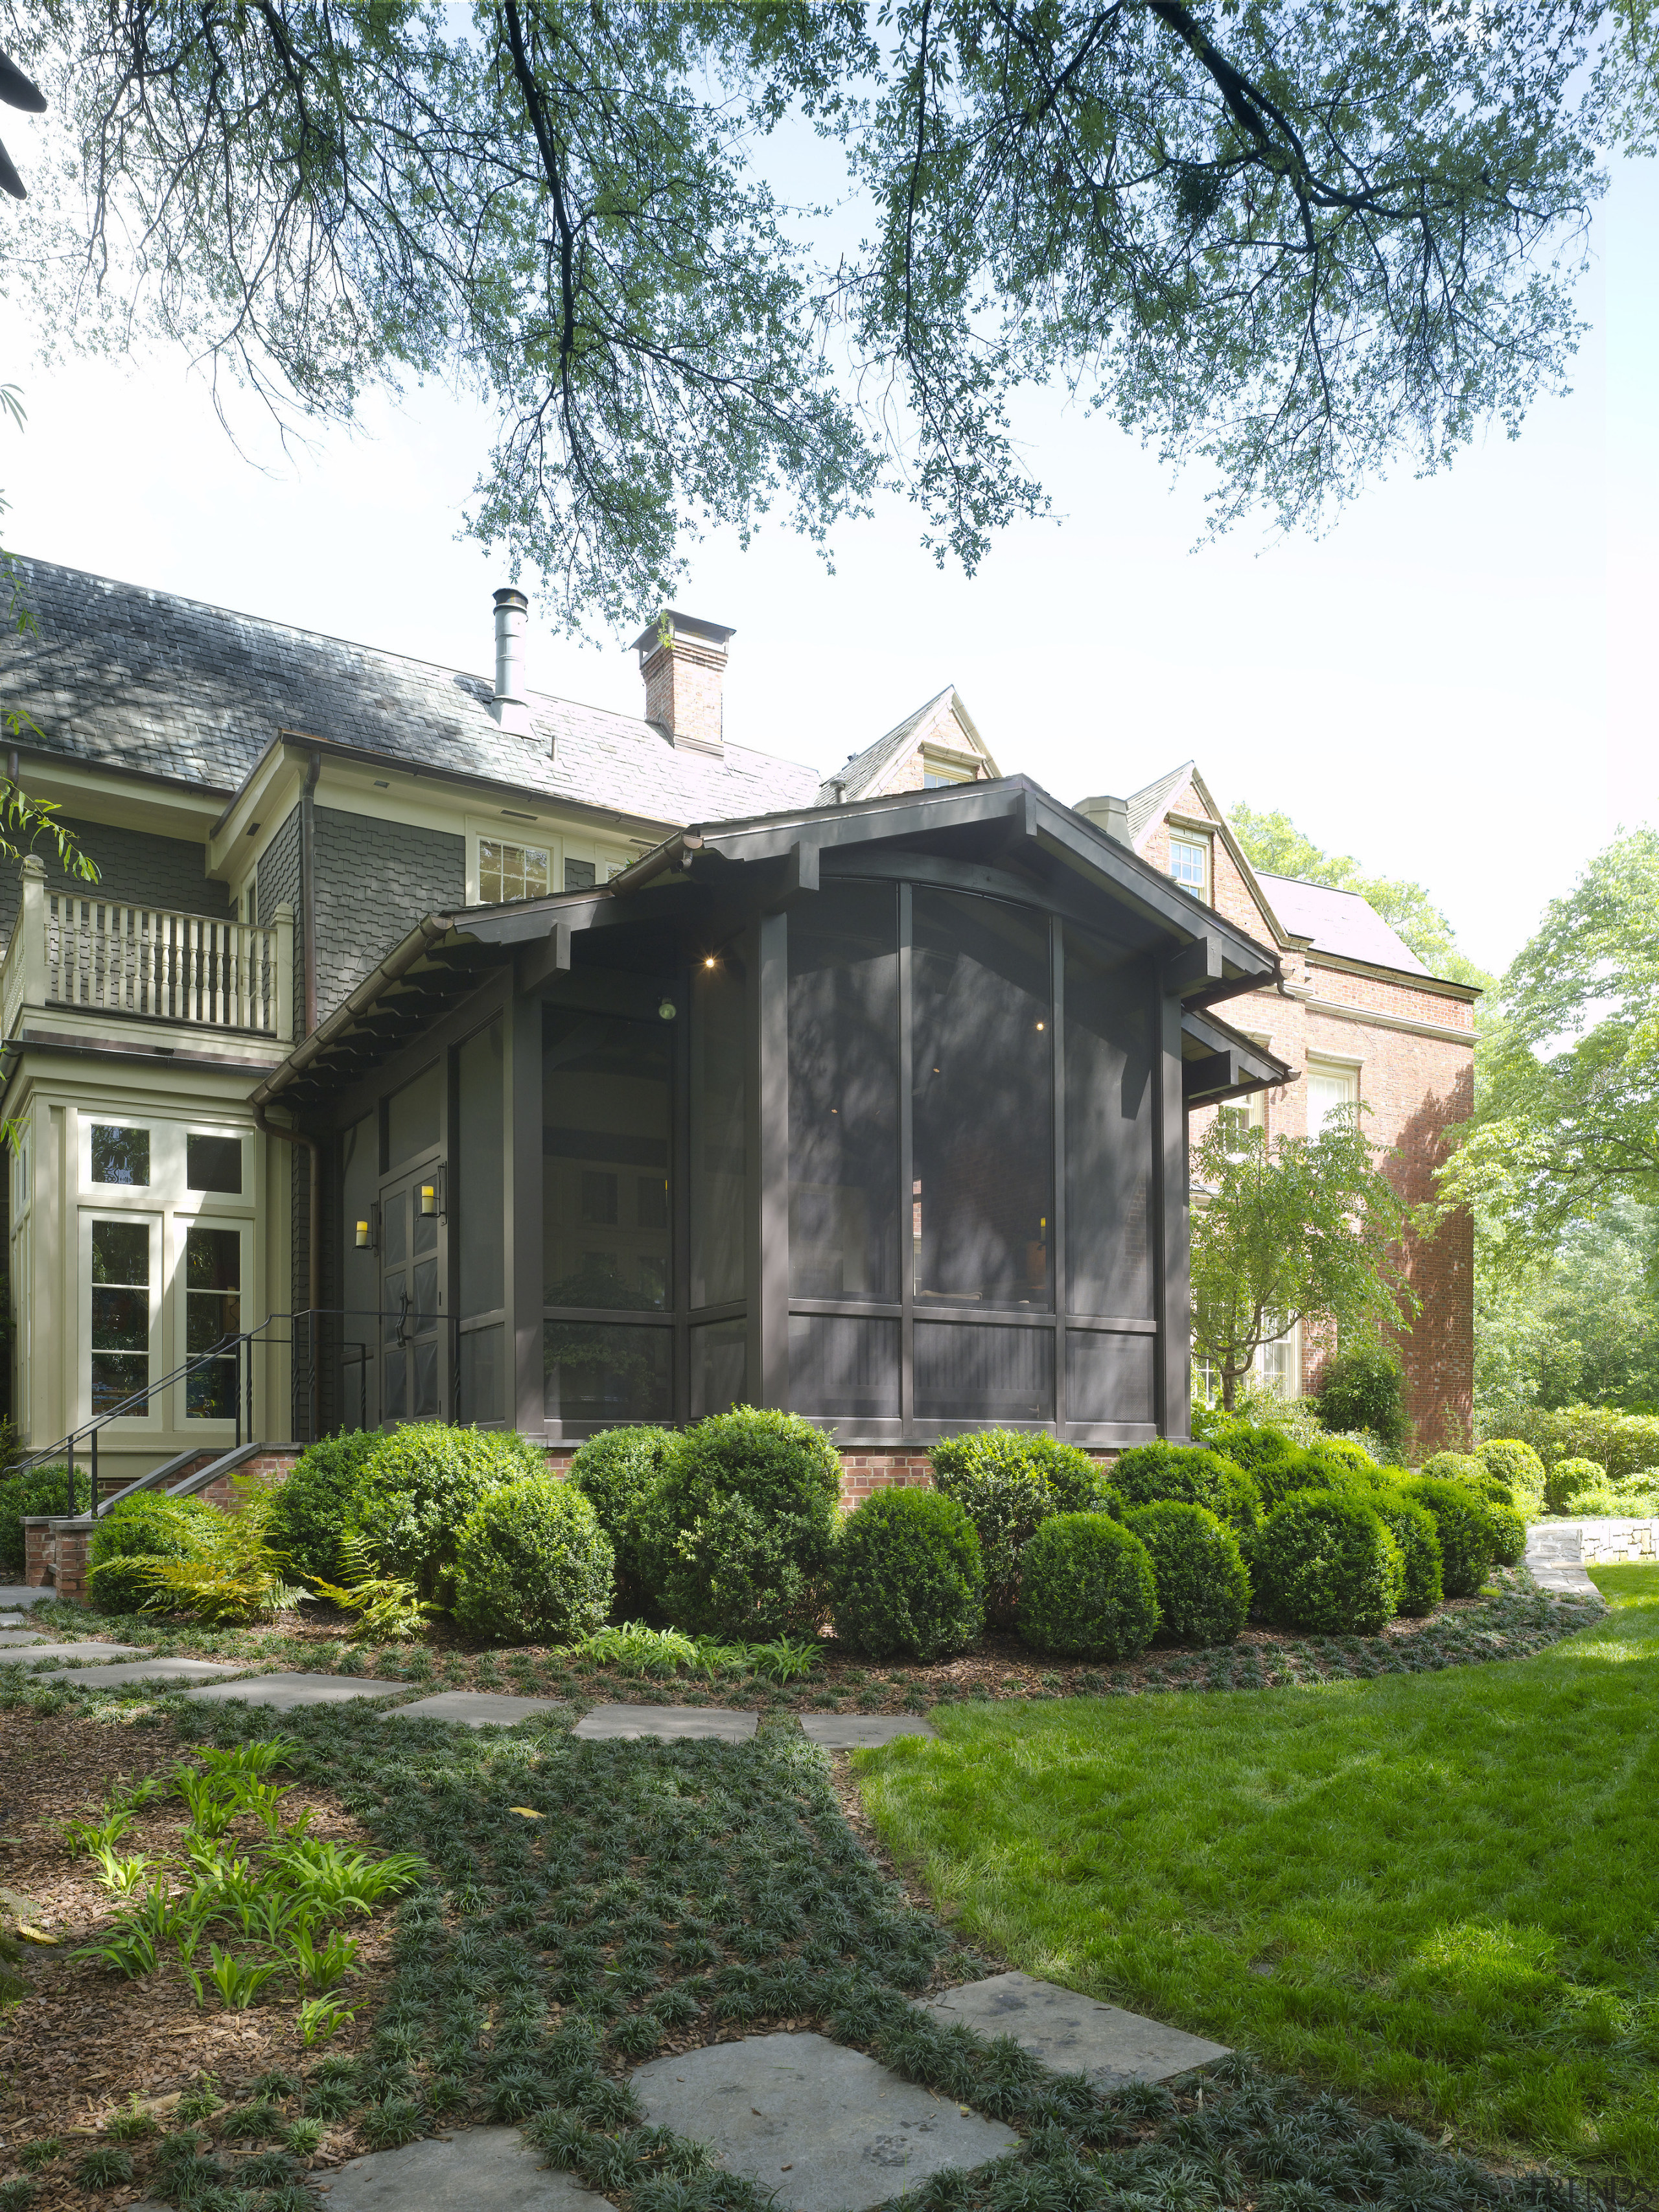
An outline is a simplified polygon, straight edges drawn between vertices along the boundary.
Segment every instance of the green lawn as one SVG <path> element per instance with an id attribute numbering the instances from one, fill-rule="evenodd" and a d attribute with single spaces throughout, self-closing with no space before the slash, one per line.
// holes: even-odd
<path id="1" fill-rule="evenodd" d="M 1659 2170 L 1659 1568 L 1594 1570 L 1612 1609 L 1603 1620 L 1528 1660 L 1302 1689 L 950 1707 L 937 1717 L 944 1741 L 904 1740 L 859 1762 L 866 1802 L 890 1849 L 920 1872 L 960 1931 L 1032 1972 L 1252 2051 L 1268 2063 L 1357 2094 L 1472 2150 L 1655 2178 Z"/>

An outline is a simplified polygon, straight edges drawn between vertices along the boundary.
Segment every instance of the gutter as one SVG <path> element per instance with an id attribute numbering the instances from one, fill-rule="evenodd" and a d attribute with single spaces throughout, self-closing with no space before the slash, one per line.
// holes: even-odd
<path id="1" fill-rule="evenodd" d="M 250 1101 L 257 1109 L 276 1097 L 288 1079 L 310 1064 L 391 984 L 400 979 L 434 945 L 453 933 L 454 918 L 447 915 L 428 915 L 352 992 L 330 1016 L 312 1031 L 253 1091 Z"/>
<path id="2" fill-rule="evenodd" d="M 321 773 L 322 757 L 320 750 L 313 750 L 301 796 L 301 890 L 304 929 L 303 958 L 303 1029 L 307 1036 L 315 1030 L 318 1022 L 315 858 L 315 815 L 314 795 Z"/>

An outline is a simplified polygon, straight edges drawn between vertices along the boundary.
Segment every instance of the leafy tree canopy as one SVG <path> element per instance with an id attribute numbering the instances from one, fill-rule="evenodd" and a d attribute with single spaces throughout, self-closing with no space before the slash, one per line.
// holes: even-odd
<path id="1" fill-rule="evenodd" d="M 352 418 L 368 391 L 442 374 L 484 394 L 500 426 L 466 520 L 481 541 L 543 577 L 568 623 L 631 621 L 672 594 L 698 531 L 714 517 L 747 534 L 769 510 L 819 541 L 886 482 L 908 490 L 934 554 L 974 567 L 999 527 L 1047 504 L 1010 420 L 1022 389 L 1054 383 L 1179 460 L 1208 464 L 1217 527 L 1257 511 L 1285 526 L 1314 524 L 1392 462 L 1437 470 L 1493 419 L 1514 434 L 1534 395 L 1559 386 L 1579 332 L 1570 297 L 1604 142 L 1642 130 L 1646 0 L 759 0 L 741 8 L 699 0 L 482 0 L 469 9 L 420 0 L 255 0 L 229 7 L 0 0 L 0 41 L 46 93 L 54 131 L 0 243 L 0 287 L 30 295 L 52 343 L 175 343 L 253 386 L 286 424 Z M 787 135 L 763 174 L 768 135 L 793 118 L 838 149 L 868 236 L 848 249 L 829 210 L 787 205 Z"/>
<path id="2" fill-rule="evenodd" d="M 1213 1364 L 1221 1376 L 1224 1406 L 1230 1410 L 1258 1348 L 1306 1321 L 1332 1323 L 1343 1349 L 1408 1325 L 1419 1305 L 1403 1269 L 1400 1248 L 1407 1210 L 1376 1162 L 1359 1123 L 1360 1109 L 1352 1107 L 1332 1113 L 1316 1139 L 1279 1137 L 1267 1146 L 1261 1130 L 1243 1131 L 1219 1115 L 1192 1152 L 1191 1277 L 1194 1354 Z"/>
<path id="3" fill-rule="evenodd" d="M 1261 812 L 1243 803 L 1228 809 L 1228 820 L 1252 865 L 1265 872 L 1353 892 L 1365 899 L 1435 975 L 1492 989 L 1494 980 L 1458 951 L 1453 928 L 1425 887 L 1413 881 L 1368 875 L 1353 856 L 1329 854 L 1297 829 L 1284 811 Z"/>
<path id="4" fill-rule="evenodd" d="M 1476 1112 L 1465 1141 L 1440 1176 L 1443 1199 L 1474 1206 L 1491 1265 L 1524 1267 L 1552 1255 L 1568 1224 L 1593 1218 L 1620 1194 L 1651 1205 L 1659 1196 L 1659 832 L 1644 829 L 1625 835 L 1590 863 L 1571 894 L 1549 904 L 1540 927 L 1504 977 L 1497 1018 L 1483 1039 L 1477 1066 Z"/>

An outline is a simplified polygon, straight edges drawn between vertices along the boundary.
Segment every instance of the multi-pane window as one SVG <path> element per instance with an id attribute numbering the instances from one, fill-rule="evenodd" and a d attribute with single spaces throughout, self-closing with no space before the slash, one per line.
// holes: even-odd
<path id="1" fill-rule="evenodd" d="M 240 1328 L 241 1234 L 239 1229 L 196 1226 L 185 1231 L 185 1357 L 193 1363 L 236 1335 Z M 233 1419 L 236 1413 L 237 1359 L 234 1349 L 192 1367 L 185 1383 L 187 1417 L 193 1419 Z"/>
<path id="2" fill-rule="evenodd" d="M 1266 1125 L 1265 1091 L 1257 1091 L 1218 1109 L 1218 1120 L 1226 1137 L 1229 1152 L 1241 1157 L 1249 1147 L 1251 1131 L 1260 1132 L 1265 1139 Z"/>
<path id="3" fill-rule="evenodd" d="M 1172 835 L 1170 842 L 1170 873 L 1174 880 L 1198 898 L 1207 896 L 1209 851 L 1207 840 Z"/>
<path id="4" fill-rule="evenodd" d="M 91 1230 L 90 1360 L 92 1413 L 107 1413 L 149 1385 L 153 1238 L 151 1222 L 142 1219 L 94 1219 Z M 142 1416 L 148 1409 L 143 1403 L 131 1408 L 135 1416 Z"/>
<path id="5" fill-rule="evenodd" d="M 1310 1062 L 1306 1076 L 1308 1132 L 1310 1137 L 1317 1137 L 1335 1115 L 1356 1103 L 1358 1091 L 1358 1071 L 1352 1068 Z"/>
<path id="6" fill-rule="evenodd" d="M 502 902 L 547 895 L 551 887 L 550 855 L 548 848 L 482 837 L 479 841 L 479 897 L 482 903 Z"/>

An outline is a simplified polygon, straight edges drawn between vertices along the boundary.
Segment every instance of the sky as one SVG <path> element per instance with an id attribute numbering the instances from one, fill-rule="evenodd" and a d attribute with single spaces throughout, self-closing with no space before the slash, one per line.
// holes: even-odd
<path id="1" fill-rule="evenodd" d="M 1496 428 L 1440 477 L 1374 483 L 1318 540 L 1244 530 L 1200 550 L 1203 481 L 1173 474 L 1110 423 L 1038 397 L 1018 421 L 1058 518 L 1012 526 L 971 580 L 921 550 L 917 514 L 896 498 L 836 538 L 834 574 L 787 531 L 763 530 L 746 552 L 720 533 L 699 546 L 680 609 L 736 628 L 726 686 L 726 739 L 831 769 L 953 683 L 1002 769 L 1025 772 L 1062 800 L 1132 791 L 1191 757 L 1221 800 L 1282 811 L 1321 845 L 1428 887 L 1472 957 L 1499 973 L 1594 854 L 1623 829 L 1659 821 L 1659 744 L 1653 671 L 1659 501 L 1659 176 L 1653 163 L 1623 163 L 1596 217 L 1580 305 L 1592 325 L 1567 396 L 1538 404 L 1516 442 Z M 179 355 L 41 365 L 25 319 L 0 327 L 0 381 L 20 386 L 29 422 L 0 447 L 6 543 L 15 550 L 484 674 L 492 666 L 491 591 L 506 570 L 457 533 L 489 429 L 477 406 L 437 386 L 368 407 L 360 433 L 330 432 L 307 453 L 252 466 L 218 426 L 204 378 Z M 562 640 L 532 615 L 528 678 L 536 690 L 637 714 L 643 691 L 626 633 L 598 649 Z"/>

